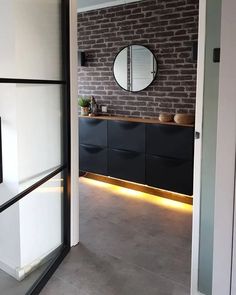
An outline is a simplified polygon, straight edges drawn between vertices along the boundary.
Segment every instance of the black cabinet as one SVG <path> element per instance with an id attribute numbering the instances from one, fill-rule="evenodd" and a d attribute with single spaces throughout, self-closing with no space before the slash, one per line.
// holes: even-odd
<path id="1" fill-rule="evenodd" d="M 79 129 L 80 143 L 84 144 L 91 145 L 106 147 L 107 145 L 107 121 L 105 120 L 89 118 L 80 118 L 79 125 Z"/>
<path id="2" fill-rule="evenodd" d="M 167 158 L 156 156 L 150 155 L 146 155 L 146 183 L 151 186 L 161 188 L 167 190 L 185 194 L 192 195 L 193 191 L 193 164 L 192 160 L 187 159 Z"/>
<path id="3" fill-rule="evenodd" d="M 80 144 L 80 154 L 79 152 L 80 158 L 80 170 L 83 171 L 95 173 L 100 174 L 107 175 L 107 150 L 108 149 L 97 146 Z"/>
<path id="4" fill-rule="evenodd" d="M 130 181 L 144 184 L 145 182 L 145 154 L 140 153 L 132 151 L 128 151 L 116 149 L 109 149 L 108 152 L 108 175 L 117 178 L 119 178 Z"/>
<path id="5" fill-rule="evenodd" d="M 80 154 L 80 170 L 100 174 L 107 175 L 107 121 L 98 119 L 88 118 L 80 118 L 79 125 L 80 151 L 79 156 Z"/>
<path id="6" fill-rule="evenodd" d="M 185 126 L 138 122 L 106 119 L 80 118 L 80 170 L 105 175 L 151 186 L 188 195 L 192 195 L 193 191 L 193 156 L 194 128 Z"/>
<path id="7" fill-rule="evenodd" d="M 151 186 L 188 195 L 192 195 L 193 191 L 193 153 L 194 131 L 193 127 L 189 127 L 174 125 L 148 124 L 146 126 L 146 183 Z"/>
<path id="8" fill-rule="evenodd" d="M 145 153 L 145 124 L 136 122 L 122 121 L 108 121 L 108 144 L 109 148 L 119 149 L 139 152 Z"/>
<path id="9" fill-rule="evenodd" d="M 156 155 L 160 156 L 167 157 L 186 159 L 192 159 L 193 155 L 193 144 L 194 132 L 193 128 L 175 125 L 148 124 L 146 126 L 146 137 L 147 151 L 146 149 L 147 154 Z"/>

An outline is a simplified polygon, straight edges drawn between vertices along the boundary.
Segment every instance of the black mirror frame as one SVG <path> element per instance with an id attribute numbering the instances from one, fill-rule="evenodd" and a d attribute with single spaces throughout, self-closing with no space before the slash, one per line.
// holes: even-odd
<path id="1" fill-rule="evenodd" d="M 154 53 L 148 46 L 134 43 L 135 44 L 130 44 L 121 48 L 119 51 L 115 56 L 113 63 L 112 70 L 113 76 L 118 86 L 124 90 L 128 92 L 135 93 L 137 93 L 145 90 L 150 86 L 151 86 L 157 77 L 158 71 L 158 62 L 157 58 Z M 156 62 L 157 68 L 155 75 L 152 80 L 151 83 L 144 88 L 140 90 L 134 91 L 129 90 L 122 87 L 118 82 L 115 76 L 114 71 L 114 65 L 117 57 L 120 53 L 120 52 L 126 48 L 130 47 L 132 46 L 140 46 L 144 47 L 149 50 L 152 54 Z"/>

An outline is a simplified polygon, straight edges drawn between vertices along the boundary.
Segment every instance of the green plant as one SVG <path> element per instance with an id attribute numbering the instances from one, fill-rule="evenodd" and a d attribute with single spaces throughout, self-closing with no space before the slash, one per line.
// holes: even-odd
<path id="1" fill-rule="evenodd" d="M 89 107 L 90 105 L 90 100 L 88 98 L 80 97 L 79 96 L 78 103 L 80 107 Z"/>

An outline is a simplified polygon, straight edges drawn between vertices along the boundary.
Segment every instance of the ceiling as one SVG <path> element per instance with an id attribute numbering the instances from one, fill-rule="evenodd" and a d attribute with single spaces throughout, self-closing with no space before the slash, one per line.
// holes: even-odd
<path id="1" fill-rule="evenodd" d="M 77 0 L 77 3 L 78 11 L 86 11 L 106 7 L 118 5 L 128 3 L 140 1 L 141 0 Z"/>

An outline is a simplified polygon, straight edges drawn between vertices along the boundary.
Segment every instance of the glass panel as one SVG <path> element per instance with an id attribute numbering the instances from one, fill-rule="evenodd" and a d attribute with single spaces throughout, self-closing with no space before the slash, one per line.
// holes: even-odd
<path id="1" fill-rule="evenodd" d="M 3 182 L 0 186 L 0 205 L 48 174 L 62 164 L 62 116 L 61 112 L 62 96 L 62 86 L 58 85 L 42 85 L 0 84 L 0 104 L 2 123 L 2 142 L 3 164 Z"/>
<path id="2" fill-rule="evenodd" d="M 0 78 L 17 78 L 40 79 L 61 79 L 61 5 L 59 0 L 0 0 L 0 17 L 1 21 L 0 32 L 0 39 L 5 41 L 0 43 Z"/>
<path id="3" fill-rule="evenodd" d="M 0 294 L 9 295 L 24 295 L 50 264 L 54 258 L 58 255 L 61 249 L 63 233 L 63 187 L 64 181 L 61 174 L 53 178 L 7 210 L 0 214 Z"/>

